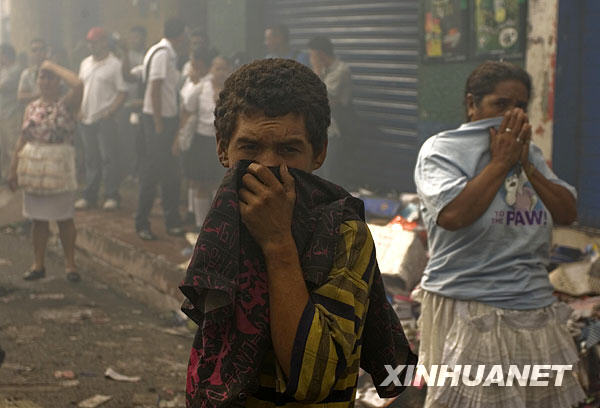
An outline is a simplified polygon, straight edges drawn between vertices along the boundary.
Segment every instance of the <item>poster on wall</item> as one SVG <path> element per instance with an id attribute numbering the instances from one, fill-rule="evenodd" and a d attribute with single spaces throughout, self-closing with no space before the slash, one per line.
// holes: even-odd
<path id="1" fill-rule="evenodd" d="M 454 61 L 465 60 L 468 52 L 468 0 L 425 0 L 424 11 L 424 55 L 427 60 Z"/>
<path id="2" fill-rule="evenodd" d="M 526 31 L 526 0 L 475 0 L 473 14 L 474 39 L 473 44 L 475 57 L 493 57 L 518 58 L 523 57 Z"/>

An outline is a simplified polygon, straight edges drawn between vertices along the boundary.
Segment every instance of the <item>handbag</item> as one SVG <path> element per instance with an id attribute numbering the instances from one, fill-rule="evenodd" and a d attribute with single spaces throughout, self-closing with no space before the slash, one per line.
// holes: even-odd
<path id="1" fill-rule="evenodd" d="M 18 185 L 28 193 L 34 194 L 45 195 L 76 191 L 77 187 L 75 164 L 75 150 L 72 145 L 64 143 L 39 143 L 27 142 L 18 154 L 17 173 Z"/>

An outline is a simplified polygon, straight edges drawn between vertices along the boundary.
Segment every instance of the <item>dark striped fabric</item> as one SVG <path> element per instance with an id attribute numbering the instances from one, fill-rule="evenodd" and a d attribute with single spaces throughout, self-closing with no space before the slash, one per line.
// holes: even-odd
<path id="1" fill-rule="evenodd" d="M 361 342 L 368 305 L 369 295 L 376 267 L 374 244 L 367 226 L 361 221 L 346 221 L 340 227 L 340 236 L 333 267 L 326 282 L 313 292 L 301 318 L 296 337 L 289 379 L 285 377 L 276 360 L 274 351 L 270 350 L 261 368 L 259 380 L 260 388 L 246 401 L 246 407 L 300 406 L 301 402 L 319 402 L 309 406 L 342 408 L 353 406 L 360 363 L 362 346 Z"/>

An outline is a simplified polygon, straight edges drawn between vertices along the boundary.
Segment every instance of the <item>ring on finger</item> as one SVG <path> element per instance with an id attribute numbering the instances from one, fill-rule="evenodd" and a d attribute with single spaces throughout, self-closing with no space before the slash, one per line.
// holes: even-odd
<path id="1" fill-rule="evenodd" d="M 508 133 L 512 131 L 512 129 L 507 127 L 506 129 L 505 127 L 505 132 Z"/>
<path id="2" fill-rule="evenodd" d="M 522 143 L 524 141 L 519 137 L 517 137 L 516 140 L 518 143 Z"/>

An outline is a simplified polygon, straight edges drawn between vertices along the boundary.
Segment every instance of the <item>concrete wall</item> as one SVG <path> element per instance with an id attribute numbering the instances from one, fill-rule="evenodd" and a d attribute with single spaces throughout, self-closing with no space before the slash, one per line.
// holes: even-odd
<path id="1" fill-rule="evenodd" d="M 528 0 L 528 30 L 526 64 L 526 69 L 530 73 L 533 83 L 533 93 L 528 111 L 533 130 L 533 140 L 542 150 L 546 159 L 551 162 L 554 116 L 554 101 L 557 37 L 558 0 Z"/>
<path id="2" fill-rule="evenodd" d="M 262 41 L 264 26 L 263 20 L 264 12 L 262 0 L 207 0 L 206 7 L 208 17 L 207 22 L 208 34 L 212 44 L 221 53 L 228 56 L 238 52 L 246 52 L 249 56 L 256 57 L 262 53 Z"/>
<path id="3" fill-rule="evenodd" d="M 542 150 L 546 159 L 550 162 L 552 155 L 553 122 L 554 110 L 554 86 L 556 58 L 556 37 L 558 0 L 528 0 L 528 28 L 525 67 L 532 77 L 534 90 L 529 109 L 529 115 L 534 134 L 532 139 Z M 440 130 L 450 128 L 464 121 L 465 115 L 462 97 L 467 76 L 478 65 L 479 61 L 467 61 L 465 62 L 437 63 L 422 62 L 420 67 L 419 78 L 419 136 L 423 140 Z"/>

